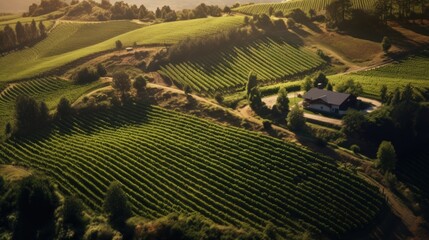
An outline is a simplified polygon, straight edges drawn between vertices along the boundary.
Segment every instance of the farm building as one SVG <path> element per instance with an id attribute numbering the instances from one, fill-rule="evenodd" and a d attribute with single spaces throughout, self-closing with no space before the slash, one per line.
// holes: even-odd
<path id="1" fill-rule="evenodd" d="M 331 113 L 339 115 L 344 115 L 349 108 L 355 106 L 357 101 L 356 97 L 350 94 L 335 92 L 317 88 L 313 88 L 303 95 L 303 99 L 304 97 L 304 102 L 303 106 L 306 108 L 322 112 Z"/>

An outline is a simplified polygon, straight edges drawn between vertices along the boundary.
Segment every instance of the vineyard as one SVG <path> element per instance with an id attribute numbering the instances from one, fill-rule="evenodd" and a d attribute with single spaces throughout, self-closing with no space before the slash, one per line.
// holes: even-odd
<path id="1" fill-rule="evenodd" d="M 235 11 L 246 14 L 250 15 L 259 14 L 268 14 L 270 8 L 273 8 L 274 12 L 281 11 L 284 13 L 288 13 L 290 10 L 294 9 L 299 8 L 305 12 L 307 12 L 311 9 L 318 11 L 324 10 L 325 8 L 332 0 L 291 0 L 278 3 L 267 3 L 253 4 L 247 5 L 233 9 Z M 367 10 L 371 10 L 374 8 L 375 0 L 351 0 L 353 9 L 354 8 Z"/>
<path id="2" fill-rule="evenodd" d="M 124 46 L 131 46 L 135 43 L 140 44 L 171 44 L 190 37 L 202 37 L 235 28 L 244 24 L 243 17 L 239 16 L 235 17 L 228 17 L 210 18 L 181 21 L 158 24 L 146 27 L 140 27 L 138 30 L 130 31 L 139 27 L 139 25 L 125 21 L 112 21 L 104 23 L 88 23 L 84 24 L 78 23 L 69 23 L 54 29 L 47 39 L 37 44 L 32 48 L 14 53 L 0 59 L 0 65 L 8 65 L 8 68 L 0 68 L 0 81 L 13 80 L 33 76 L 66 64 L 73 61 L 91 54 L 115 48 L 115 43 L 118 39 L 123 42 Z"/>
<path id="3" fill-rule="evenodd" d="M 408 84 L 410 84 L 422 92 L 426 91 L 429 87 L 429 68 L 427 67 L 429 63 L 429 54 L 427 51 L 418 55 L 394 64 L 390 64 L 386 66 L 367 71 L 359 71 L 361 72 L 345 75 L 338 75 L 329 77 L 329 79 L 333 84 L 337 84 L 348 79 L 352 79 L 357 82 L 361 83 L 365 95 L 375 98 L 379 98 L 381 85 L 386 85 L 389 91 L 393 91 L 397 87 L 401 88 Z"/>
<path id="4" fill-rule="evenodd" d="M 429 175 L 427 174 L 429 170 L 429 165 L 427 160 L 429 155 L 429 153 L 427 150 L 416 153 L 411 156 L 405 157 L 398 162 L 397 171 L 398 177 L 406 183 L 416 187 L 422 192 L 425 197 L 429 197 Z"/>
<path id="5" fill-rule="evenodd" d="M 83 85 L 76 85 L 64 80 L 53 77 L 49 77 L 45 78 L 42 78 L 15 84 L 8 87 L 0 93 L 0 129 L 4 129 L 6 122 L 13 122 L 14 107 L 16 98 L 21 95 L 25 95 L 33 97 L 38 101 L 45 101 L 49 109 L 54 109 L 61 97 L 65 97 L 72 102 L 78 99 L 81 95 L 104 85 L 106 83 L 99 82 Z"/>
<path id="6" fill-rule="evenodd" d="M 282 233 L 309 230 L 335 236 L 361 228 L 373 220 L 383 205 L 383 199 L 375 188 L 369 185 L 352 173 L 338 169 L 333 160 L 303 148 L 269 137 L 236 128 L 220 126 L 203 120 L 155 107 L 133 106 L 83 116 L 56 126 L 51 132 L 20 140 L 9 140 L 0 146 L 0 163 L 14 162 L 40 170 L 52 177 L 65 194 L 76 194 L 95 210 L 100 210 L 105 192 L 111 181 L 116 180 L 122 183 L 129 196 L 135 212 L 149 218 L 156 218 L 172 212 L 197 212 L 218 223 L 253 227 L 261 232 L 268 220 L 278 226 Z"/>
<path id="7" fill-rule="evenodd" d="M 291 45 L 284 41 L 275 41 L 268 38 L 266 39 L 257 41 L 244 46 L 237 46 L 218 53 L 211 54 L 178 64 L 169 64 L 161 69 L 160 73 L 164 76 L 172 80 L 179 85 L 187 85 L 198 92 L 205 92 L 210 93 L 243 87 L 246 82 L 249 72 L 252 71 L 258 74 L 258 79 L 262 81 L 271 81 L 288 78 L 299 74 L 317 69 L 324 64 L 323 60 L 313 53 L 301 47 Z"/>

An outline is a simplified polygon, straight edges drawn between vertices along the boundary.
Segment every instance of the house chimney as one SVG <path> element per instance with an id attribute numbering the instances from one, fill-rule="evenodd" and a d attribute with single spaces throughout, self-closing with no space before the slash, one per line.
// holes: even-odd
<path id="1" fill-rule="evenodd" d="M 318 83 L 317 86 L 318 89 L 323 89 L 322 83 Z"/>

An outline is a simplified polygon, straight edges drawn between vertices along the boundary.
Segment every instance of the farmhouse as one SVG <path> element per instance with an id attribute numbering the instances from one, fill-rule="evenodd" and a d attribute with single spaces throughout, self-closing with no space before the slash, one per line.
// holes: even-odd
<path id="1" fill-rule="evenodd" d="M 350 94 L 335 92 L 317 88 L 313 88 L 303 95 L 304 100 L 304 104 L 302 105 L 306 108 L 322 112 L 331 113 L 339 115 L 344 115 L 348 108 L 356 106 L 356 97 Z"/>

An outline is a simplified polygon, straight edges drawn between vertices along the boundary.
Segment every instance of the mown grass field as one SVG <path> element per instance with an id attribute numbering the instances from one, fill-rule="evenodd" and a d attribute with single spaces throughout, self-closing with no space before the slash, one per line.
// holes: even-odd
<path id="1" fill-rule="evenodd" d="M 65 39 L 63 35 L 68 34 L 68 30 L 60 27 L 56 28 L 46 39 L 32 48 L 27 50 L 14 53 L 0 59 L 0 65 L 9 67 L 0 69 L 0 77 L 1 81 L 6 81 L 30 77 L 61 66 L 73 61 L 91 54 L 115 48 L 115 42 L 120 39 L 125 46 L 132 46 L 135 42 L 138 44 L 171 44 L 190 37 L 203 37 L 240 26 L 244 23 L 242 15 L 234 17 L 228 17 L 197 19 L 193 20 L 172 22 L 143 27 L 133 31 L 136 27 L 132 23 L 124 21 L 115 21 L 98 24 L 107 24 L 94 26 L 90 23 L 85 24 L 77 23 L 70 23 L 64 26 L 72 31 L 77 27 L 73 24 L 78 24 L 79 30 Z M 57 43 L 59 39 L 64 39 L 63 42 Z M 113 27 L 118 24 L 125 27 Z"/>
<path id="2" fill-rule="evenodd" d="M 0 163 L 15 162 L 44 172 L 53 178 L 64 193 L 77 195 L 89 206 L 96 210 L 100 210 L 105 192 L 111 181 L 116 180 L 123 184 L 135 212 L 149 218 L 154 218 L 178 211 L 199 213 L 217 223 L 247 226 L 262 231 L 269 220 L 278 227 L 281 233 L 309 230 L 335 236 L 360 228 L 372 221 L 383 205 L 383 199 L 375 188 L 351 173 L 337 168 L 334 161 L 321 155 L 289 143 L 249 131 L 218 125 L 204 120 L 155 107 L 134 105 L 103 112 L 98 112 L 56 125 L 52 130 L 30 138 L 10 140 L 0 146 Z"/>
<path id="3" fill-rule="evenodd" d="M 0 128 L 1 130 L 5 129 L 5 126 L 9 121 L 12 125 L 15 105 L 15 100 L 18 96 L 23 95 L 34 97 L 37 101 L 45 101 L 45 102 L 50 110 L 54 110 L 61 97 L 65 97 L 72 103 L 82 95 L 107 84 L 100 81 L 94 82 L 90 84 L 78 85 L 73 84 L 69 81 L 64 80 L 53 77 L 48 77 L 46 78 L 34 79 L 29 81 L 13 84 L 0 93 Z M 3 135 L 3 131 L 0 134 Z"/>
<path id="4" fill-rule="evenodd" d="M 250 15 L 259 14 L 268 14 L 271 7 L 274 9 L 274 12 L 278 11 L 282 11 L 283 13 L 287 13 L 293 9 L 299 8 L 307 13 L 311 8 L 317 11 L 324 10 L 327 5 L 333 1 L 331 0 L 289 0 L 291 1 L 286 1 L 279 3 L 265 3 L 253 4 L 247 5 L 233 9 L 235 11 L 246 14 Z M 351 0 L 353 8 L 368 10 L 372 10 L 374 8 L 375 0 Z"/>
<path id="5" fill-rule="evenodd" d="M 401 88 L 410 83 L 416 88 L 429 89 L 429 52 L 425 51 L 420 54 L 397 63 L 392 64 L 372 70 L 359 72 L 351 74 L 330 76 L 328 80 L 334 84 L 338 84 L 343 81 L 350 79 L 352 79 L 357 82 L 361 83 L 364 91 L 364 95 L 378 99 L 380 96 L 380 89 L 382 85 L 386 85 L 389 91 L 393 91 L 397 87 Z"/>
<path id="6" fill-rule="evenodd" d="M 182 86 L 187 85 L 197 92 L 202 92 L 211 93 L 229 91 L 244 87 L 250 70 L 257 74 L 260 81 L 272 81 L 284 79 L 297 75 L 306 71 L 315 70 L 325 63 L 320 57 L 305 48 L 288 44 L 286 41 L 282 40 L 275 41 L 269 38 L 265 38 L 242 46 L 238 46 L 205 56 L 196 58 L 189 61 L 177 64 L 170 64 L 162 68 L 160 73 L 177 84 Z"/>

